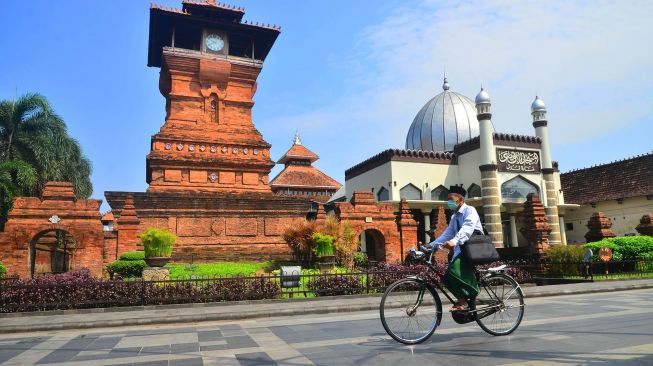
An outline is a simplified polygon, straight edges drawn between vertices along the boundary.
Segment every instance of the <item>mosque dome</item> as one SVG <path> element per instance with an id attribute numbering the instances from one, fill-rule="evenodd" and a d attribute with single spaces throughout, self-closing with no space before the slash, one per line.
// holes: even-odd
<path id="1" fill-rule="evenodd" d="M 479 135 L 479 128 L 476 110 L 474 102 L 465 96 L 449 90 L 450 86 L 445 77 L 443 85 L 443 91 L 427 102 L 417 114 L 411 125 L 406 138 L 406 149 L 429 151 L 452 151 L 454 146 L 459 143 L 470 139 Z"/>
<path id="2" fill-rule="evenodd" d="M 546 108 L 544 103 L 543 100 L 536 96 L 531 106 L 531 111 L 534 112 L 546 111 Z"/>

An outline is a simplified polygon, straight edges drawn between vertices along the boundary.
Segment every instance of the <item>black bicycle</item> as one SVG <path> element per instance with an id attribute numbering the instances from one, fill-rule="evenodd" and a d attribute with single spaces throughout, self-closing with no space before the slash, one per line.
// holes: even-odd
<path id="1" fill-rule="evenodd" d="M 419 344 L 428 339 L 435 331 L 440 324 L 442 316 L 442 304 L 436 288 L 453 304 L 456 300 L 440 285 L 443 275 L 433 268 L 433 257 L 438 247 L 430 251 L 419 251 L 412 247 L 407 258 L 413 261 L 424 263 L 428 269 L 426 273 L 401 279 L 390 285 L 383 295 L 380 306 L 380 316 L 383 326 L 388 334 L 397 341 L 406 344 Z M 460 324 L 476 321 L 485 332 L 495 336 L 509 335 L 516 330 L 521 322 L 524 312 L 523 293 L 518 283 L 510 276 L 505 273 L 506 265 L 501 266 L 484 270 L 475 269 L 480 291 L 476 298 L 468 299 L 469 309 L 451 312 L 454 321 Z M 428 272 L 435 274 L 439 281 L 428 281 Z"/>

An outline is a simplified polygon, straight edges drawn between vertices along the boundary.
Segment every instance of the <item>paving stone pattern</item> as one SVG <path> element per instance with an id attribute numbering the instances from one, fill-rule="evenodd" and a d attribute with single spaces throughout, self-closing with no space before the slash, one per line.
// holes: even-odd
<path id="1" fill-rule="evenodd" d="M 389 338 L 382 328 L 376 311 L 243 320 L 238 322 L 222 322 L 98 329 L 0 335 L 0 365 L 93 366 L 143 365 L 162 366 L 182 365 L 186 366 L 329 365 L 462 365 L 576 365 L 599 364 L 624 366 L 653 364 L 653 322 L 653 289 L 532 299 L 527 302 L 525 319 L 516 333 L 509 337 L 493 337 L 486 334 L 474 323 L 458 326 L 446 315 L 434 336 L 422 345 L 411 347 L 400 345 Z"/>

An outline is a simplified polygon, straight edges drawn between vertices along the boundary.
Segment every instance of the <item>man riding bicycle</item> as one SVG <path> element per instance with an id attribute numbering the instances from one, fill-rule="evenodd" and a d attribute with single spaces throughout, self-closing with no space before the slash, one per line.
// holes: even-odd
<path id="1" fill-rule="evenodd" d="M 466 204 L 464 198 L 466 194 L 466 190 L 462 187 L 456 186 L 451 186 L 449 192 L 447 205 L 450 209 L 454 211 L 447 229 L 437 238 L 429 244 L 432 248 L 438 245 L 451 250 L 453 247 L 453 254 L 443 279 L 445 287 L 456 297 L 457 301 L 449 311 L 455 311 L 468 310 L 468 303 L 467 299 L 475 298 L 480 291 L 474 270 L 474 266 L 465 259 L 461 254 L 461 246 L 475 233 L 482 234 L 483 230 L 478 213 L 475 208 Z"/>

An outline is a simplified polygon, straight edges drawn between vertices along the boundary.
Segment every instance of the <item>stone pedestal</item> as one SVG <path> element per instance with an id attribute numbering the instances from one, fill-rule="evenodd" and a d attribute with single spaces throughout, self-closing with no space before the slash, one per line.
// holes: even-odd
<path id="1" fill-rule="evenodd" d="M 170 280 L 170 273 L 168 268 L 164 267 L 148 267 L 143 270 L 142 276 L 145 281 L 161 281 Z"/>

